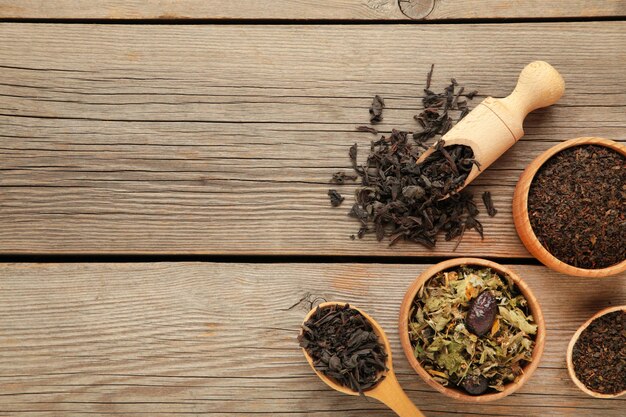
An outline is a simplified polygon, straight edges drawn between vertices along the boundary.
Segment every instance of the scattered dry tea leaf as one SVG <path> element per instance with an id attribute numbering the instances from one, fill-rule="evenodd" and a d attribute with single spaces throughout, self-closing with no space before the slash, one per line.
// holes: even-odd
<path id="1" fill-rule="evenodd" d="M 328 194 L 331 204 L 333 207 L 337 207 L 341 205 L 341 204 L 344 200 L 345 199 L 340 193 L 333 189 L 328 190 Z"/>
<path id="2" fill-rule="evenodd" d="M 369 110 L 370 114 L 370 123 L 375 124 L 381 122 L 383 118 L 382 115 L 383 109 L 385 105 L 383 98 L 376 94 L 375 96 Z"/>
<path id="3" fill-rule="evenodd" d="M 483 227 L 477 216 L 479 212 L 471 191 L 467 189 L 458 192 L 474 166 L 480 167 L 470 147 L 459 145 L 446 146 L 443 140 L 438 140 L 435 145 L 436 149 L 426 160 L 417 165 L 416 161 L 427 148 L 426 141 L 444 135 L 454 124 L 449 113 L 453 111 L 460 112 L 459 120 L 470 111 L 465 100 L 460 100 L 465 89 L 454 80 L 439 94 L 430 90 L 434 65 L 429 72 L 422 102 L 424 110 L 415 117 L 421 127 L 421 131 L 410 132 L 393 129 L 391 135 L 371 142 L 369 154 L 365 163 L 360 166 L 357 160 L 357 144 L 351 146 L 349 152 L 351 164 L 361 183 L 356 192 L 356 206 L 352 207 L 350 214 L 362 223 L 356 235 L 360 239 L 367 233 L 373 233 L 379 241 L 387 237 L 391 246 L 402 240 L 411 241 L 433 249 L 440 234 L 445 234 L 445 240 L 457 239 L 457 247 L 466 231 L 474 229 L 483 237 Z M 383 99 L 376 95 L 369 110 L 372 123 L 380 122 L 385 104 Z M 367 126 L 358 126 L 356 130 L 378 134 L 375 128 Z M 333 176 L 333 182 L 341 184 L 344 179 Z M 473 99 L 475 91 L 466 95 L 467 99 Z M 447 194 L 451 197 L 442 200 Z"/>
<path id="4" fill-rule="evenodd" d="M 355 171 L 361 180 L 361 187 L 356 190 L 355 197 L 359 209 L 353 208 L 351 215 L 359 219 L 366 228 L 363 232 L 374 231 L 379 242 L 387 236 L 391 245 L 400 240 L 409 240 L 431 248 L 435 246 L 438 234 L 445 233 L 445 240 L 461 238 L 466 230 L 475 229 L 482 235 L 482 225 L 476 218 L 479 212 L 473 200 L 473 194 L 466 189 L 457 194 L 456 190 L 465 182 L 475 162 L 471 148 L 464 146 L 452 146 L 445 148 L 443 141 L 438 142 L 436 151 L 420 164 L 416 164 L 416 160 L 424 150 L 411 143 L 407 132 L 393 130 L 392 135 L 372 142 L 369 155 L 365 164 L 359 167 L 356 160 L 357 151 L 355 146 L 351 147 L 350 154 Z M 441 200 L 446 194 L 452 194 L 450 198 Z"/>
<path id="5" fill-rule="evenodd" d="M 457 121 L 461 119 L 470 112 L 466 100 L 459 100 L 464 91 L 464 87 L 460 87 L 456 92 L 455 90 L 458 85 L 457 81 L 453 78 L 448 86 L 440 93 L 433 92 L 430 88 L 434 69 L 433 64 L 427 78 L 426 88 L 424 90 L 425 95 L 422 100 L 424 110 L 413 118 L 419 123 L 422 128 L 422 132 L 417 132 L 413 135 L 415 140 L 422 143 L 436 137 L 444 135 L 453 127 L 454 123 L 449 114 L 450 111 L 459 111 L 459 116 Z M 473 91 L 465 96 L 467 99 L 472 100 L 478 91 Z"/>
<path id="6" fill-rule="evenodd" d="M 349 175 L 344 172 L 344 171 L 341 171 L 334 173 L 331 182 L 337 184 L 342 185 L 347 181 L 355 181 L 358 177 L 355 175 Z"/>
<path id="7" fill-rule="evenodd" d="M 493 217 L 497 214 L 497 210 L 494 206 L 492 199 L 491 194 L 489 191 L 485 191 L 482 196 L 483 202 L 487 210 L 489 217 Z"/>
<path id="8" fill-rule="evenodd" d="M 378 130 L 372 127 L 362 125 L 364 126 L 360 126 L 356 127 L 357 132 L 358 131 L 371 133 L 375 135 L 379 134 L 378 133 Z"/>

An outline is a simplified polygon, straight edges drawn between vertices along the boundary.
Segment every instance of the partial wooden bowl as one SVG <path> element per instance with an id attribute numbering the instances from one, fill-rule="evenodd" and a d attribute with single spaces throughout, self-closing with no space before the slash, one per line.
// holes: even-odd
<path id="1" fill-rule="evenodd" d="M 616 394 L 604 394 L 593 391 L 586 387 L 577 377 L 574 370 L 572 359 L 573 349 L 575 344 L 583 331 L 596 319 L 606 314 L 618 311 L 626 311 L 626 305 L 605 308 L 594 315 L 581 326 L 572 337 L 568 346 L 566 357 L 567 368 L 570 377 L 574 383 L 580 390 L 589 395 L 596 398 L 614 398 L 622 396 L 626 394 L 626 390 Z"/>
<path id="2" fill-rule="evenodd" d="M 597 278 L 605 277 L 626 271 L 626 260 L 614 265 L 600 269 L 587 269 L 575 267 L 564 262 L 555 257 L 540 243 L 531 226 L 528 211 L 528 195 L 531 184 L 537 172 L 552 156 L 565 149 L 576 146 L 585 145 L 599 145 L 612 149 L 626 156 L 626 146 L 607 139 L 592 137 L 583 137 L 563 142 L 549 149 L 536 158 L 525 170 L 517 183 L 514 194 L 512 210 L 514 223 L 518 234 L 523 244 L 532 255 L 549 268 L 561 273 L 574 276 Z"/>
<path id="3" fill-rule="evenodd" d="M 399 333 L 402 347 L 406 357 L 412 367 L 428 385 L 445 395 L 454 399 L 474 403 L 482 403 L 501 399 L 517 391 L 531 376 L 537 368 L 545 346 L 546 330 L 544 318 L 538 301 L 524 281 L 514 272 L 508 268 L 494 262 L 478 258 L 456 258 L 434 265 L 426 270 L 411 284 L 406 293 L 401 306 L 399 322 Z M 522 375 L 515 381 L 505 386 L 504 391 L 474 396 L 466 393 L 460 389 L 444 386 L 434 380 L 430 374 L 422 367 L 414 355 L 414 350 L 410 340 L 408 331 L 410 310 L 419 290 L 427 280 L 439 273 L 462 265 L 487 267 L 501 274 L 509 275 L 528 302 L 531 314 L 538 328 L 531 362 L 524 367 Z"/>

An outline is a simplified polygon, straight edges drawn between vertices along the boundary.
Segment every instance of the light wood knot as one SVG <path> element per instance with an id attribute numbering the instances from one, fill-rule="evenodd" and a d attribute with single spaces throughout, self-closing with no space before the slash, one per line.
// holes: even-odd
<path id="1" fill-rule="evenodd" d="M 412 19 L 424 19 L 431 13 L 434 8 L 435 4 L 435 0 L 398 0 L 398 4 L 401 11 L 404 15 Z"/>

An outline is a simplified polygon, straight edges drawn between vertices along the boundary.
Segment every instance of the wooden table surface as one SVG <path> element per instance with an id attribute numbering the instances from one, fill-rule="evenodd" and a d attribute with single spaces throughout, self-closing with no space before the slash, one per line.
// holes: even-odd
<path id="1" fill-rule="evenodd" d="M 556 274 L 537 263 L 520 243 L 512 223 L 511 200 L 518 175 L 540 152 L 570 137 L 596 136 L 625 141 L 626 115 L 626 1 L 416 0 L 149 1 L 0 1 L 0 416 L 175 415 L 246 416 L 393 416 L 380 403 L 333 393 L 312 374 L 295 341 L 305 306 L 290 308 L 306 295 L 350 301 L 375 317 L 389 334 L 400 382 L 426 415 L 513 416 L 544 415 L 624 416 L 626 399 L 599 400 L 584 396 L 570 381 L 565 368 L 565 348 L 575 329 L 599 308 L 626 302 L 626 274 L 593 281 Z M 367 122 L 372 95 L 383 95 L 387 105 L 380 131 L 417 128 L 412 116 L 419 112 L 425 75 L 435 62 L 434 86 L 441 89 L 452 76 L 484 97 L 508 95 L 525 63 L 538 59 L 550 62 L 564 75 L 567 92 L 557 105 L 531 113 L 525 124 L 526 135 L 471 186 L 477 194 L 490 189 L 499 212 L 494 219 L 481 214 L 486 238 L 468 232 L 456 251 L 454 242 L 441 242 L 433 251 L 408 243 L 390 248 L 372 238 L 349 240 L 359 225 L 345 214 L 353 201 L 354 186 L 341 187 L 347 199 L 339 209 L 330 208 L 326 194 L 332 172 L 351 169 L 346 150 L 355 142 L 366 150 L 372 137 L 353 128 Z M 496 403 L 473 405 L 451 401 L 429 388 L 410 368 L 400 348 L 397 323 L 400 302 L 409 283 L 431 263 L 458 256 L 483 256 L 511 266 L 528 282 L 543 307 L 548 329 L 546 350 L 537 372 L 519 392 Z"/>

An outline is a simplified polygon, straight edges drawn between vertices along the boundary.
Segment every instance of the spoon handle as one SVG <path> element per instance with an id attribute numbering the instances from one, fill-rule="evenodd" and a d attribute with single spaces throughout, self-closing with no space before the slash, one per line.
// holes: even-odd
<path id="1" fill-rule="evenodd" d="M 564 92 L 564 80 L 557 70 L 549 64 L 543 61 L 536 61 L 527 65 L 521 72 L 516 86 L 513 92 L 507 97 L 500 101 L 519 117 L 523 121 L 527 114 L 536 109 L 554 104 L 560 99 Z M 504 122 L 508 124 L 506 120 Z"/>
<path id="2" fill-rule="evenodd" d="M 406 394 L 398 382 L 394 373 L 391 370 L 387 375 L 384 381 L 380 383 L 378 387 L 368 393 L 368 395 L 382 402 L 395 412 L 399 417 L 425 417 L 423 413 L 418 409 Z"/>

